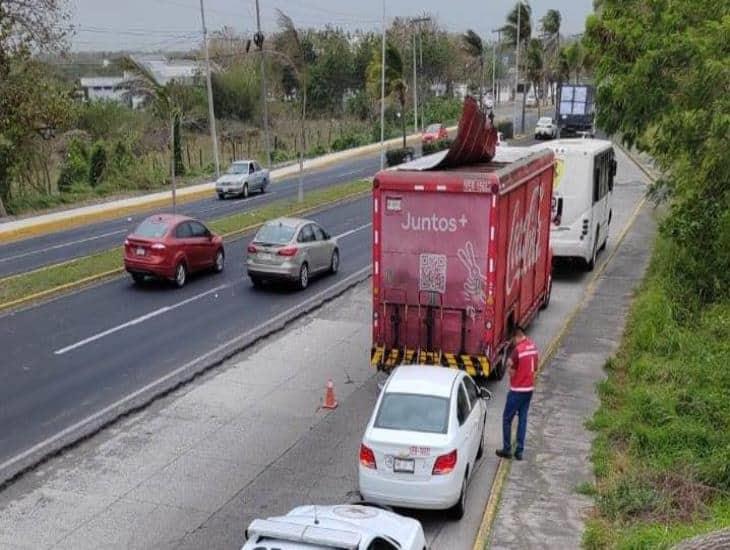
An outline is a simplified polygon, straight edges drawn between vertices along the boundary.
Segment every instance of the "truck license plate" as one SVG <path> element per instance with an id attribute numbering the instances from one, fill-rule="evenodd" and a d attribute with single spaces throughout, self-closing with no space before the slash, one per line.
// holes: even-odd
<path id="1" fill-rule="evenodd" d="M 394 472 L 405 473 L 409 473 L 413 474 L 415 471 L 415 461 L 412 459 L 405 459 L 395 458 L 393 468 Z"/>

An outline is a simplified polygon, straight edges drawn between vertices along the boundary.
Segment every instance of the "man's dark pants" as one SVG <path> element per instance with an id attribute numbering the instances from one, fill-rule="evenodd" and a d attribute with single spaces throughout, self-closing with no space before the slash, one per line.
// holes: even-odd
<path id="1" fill-rule="evenodd" d="M 508 393 L 503 414 L 503 450 L 506 452 L 511 452 L 511 426 L 515 415 L 518 415 L 518 422 L 516 454 L 523 454 L 526 432 L 528 411 L 533 392 L 532 391 L 522 392 L 518 392 L 510 390 Z"/>

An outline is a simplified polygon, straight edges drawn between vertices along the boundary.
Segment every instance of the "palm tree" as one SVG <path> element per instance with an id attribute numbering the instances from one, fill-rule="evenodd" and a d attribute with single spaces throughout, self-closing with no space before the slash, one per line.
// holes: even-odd
<path id="1" fill-rule="evenodd" d="M 484 77 L 485 49 L 484 44 L 480 36 L 470 28 L 462 37 L 462 48 L 467 54 L 478 62 L 480 69 L 479 86 L 480 107 L 482 104 L 482 97 L 484 86 Z"/>
<path id="2" fill-rule="evenodd" d="M 531 8 L 528 1 L 519 0 L 513 9 L 507 16 L 506 24 L 500 29 L 507 38 L 507 43 L 512 44 L 521 49 L 525 48 L 529 42 L 532 34 L 531 15 Z M 524 133 L 524 127 L 527 91 L 524 89 L 522 99 L 522 127 L 521 129 Z M 517 99 L 517 89 L 515 89 L 515 102 Z M 519 45 L 517 43 L 519 36 Z"/>
<path id="3" fill-rule="evenodd" d="M 122 61 L 121 65 L 124 70 L 134 75 L 134 77 L 126 80 L 117 87 L 124 90 L 123 96 L 125 100 L 130 101 L 134 97 L 141 97 L 150 104 L 155 115 L 170 122 L 170 144 L 172 156 L 171 165 L 173 211 L 176 207 L 176 175 L 184 175 L 185 168 L 183 163 L 180 130 L 181 121 L 183 113 L 175 82 L 171 81 L 163 85 L 158 82 L 154 75 L 146 66 L 127 56 Z"/>
<path id="4" fill-rule="evenodd" d="M 521 11 L 519 15 L 520 37 L 520 45 L 523 46 L 527 44 L 532 35 L 531 14 L 531 8 L 528 1 L 519 1 L 507 16 L 506 24 L 500 29 L 504 35 L 507 44 L 515 45 L 517 41 L 518 8 Z"/>
<path id="5" fill-rule="evenodd" d="M 557 10 L 549 9 L 541 20 L 541 29 L 546 49 L 550 51 L 549 61 L 546 65 L 545 77 L 549 84 L 553 104 L 555 99 L 554 89 L 554 85 L 556 78 L 560 48 L 560 30 L 562 19 L 561 13 Z"/>
<path id="6" fill-rule="evenodd" d="M 579 83 L 581 71 L 584 67 L 586 60 L 586 53 L 581 43 L 577 41 L 563 49 L 564 50 L 569 78 L 571 73 L 575 73 L 575 83 Z"/>
<path id="7" fill-rule="evenodd" d="M 278 39 L 282 52 L 291 63 L 297 78 L 302 98 L 301 113 L 301 144 L 302 156 L 306 150 L 306 140 L 304 123 L 306 119 L 307 99 L 307 89 L 309 81 L 309 68 L 314 59 L 314 52 L 309 43 L 304 40 L 291 18 L 282 11 L 277 9 L 277 20 L 281 30 Z"/>
<path id="8" fill-rule="evenodd" d="M 406 125 L 405 108 L 406 104 L 408 87 L 404 77 L 404 66 L 401 54 L 395 45 L 390 42 L 386 44 L 385 60 L 386 64 L 385 69 L 385 93 L 386 97 L 394 95 L 400 107 L 403 138 L 403 148 L 405 149 L 407 145 L 406 136 Z M 379 97 L 382 67 L 382 62 L 380 52 L 375 52 L 367 68 L 367 76 L 368 88 L 373 97 Z"/>
<path id="9" fill-rule="evenodd" d="M 527 49 L 526 70 L 527 78 L 534 88 L 537 101 L 538 113 L 538 118 L 540 115 L 540 106 L 539 91 L 544 75 L 543 44 L 538 38 L 531 39 Z"/>

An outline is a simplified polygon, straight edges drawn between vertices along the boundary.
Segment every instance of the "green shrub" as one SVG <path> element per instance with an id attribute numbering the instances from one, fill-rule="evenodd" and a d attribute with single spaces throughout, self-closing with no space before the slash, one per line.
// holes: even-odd
<path id="1" fill-rule="evenodd" d="M 68 192 L 74 184 L 88 181 L 89 171 L 89 153 L 85 142 L 77 138 L 73 138 L 69 144 L 67 153 L 62 165 L 57 185 L 60 192 Z"/>
<path id="2" fill-rule="evenodd" d="M 439 97 L 434 97 L 425 103 L 423 112 L 424 118 L 427 123 L 441 123 L 447 125 L 455 123 L 459 120 L 462 112 L 463 104 L 461 100 L 455 98 Z"/>
<path id="3" fill-rule="evenodd" d="M 422 144 L 422 152 L 424 156 L 432 154 L 449 148 L 454 141 L 447 139 L 441 139 L 443 140 L 434 141 Z"/>
<path id="4" fill-rule="evenodd" d="M 413 147 L 405 147 L 407 148 L 392 149 L 386 150 L 386 158 L 388 166 L 394 166 L 398 165 L 415 158 L 415 153 Z"/>
<path id="5" fill-rule="evenodd" d="M 315 157 L 322 156 L 328 153 L 329 152 L 326 147 L 322 145 L 318 145 L 310 149 L 310 150 L 307 154 L 308 157 Z"/>
<path id="6" fill-rule="evenodd" d="M 514 136 L 514 125 L 512 121 L 501 121 L 497 123 L 497 131 L 502 132 L 505 139 L 512 139 Z"/>
<path id="7" fill-rule="evenodd" d="M 356 132 L 346 132 L 334 139 L 331 145 L 331 149 L 336 152 L 358 147 L 370 143 L 366 136 Z"/>
<path id="8" fill-rule="evenodd" d="M 88 180 L 91 187 L 96 187 L 101 181 L 104 175 L 107 165 L 107 154 L 103 143 L 97 142 L 94 146 L 91 153 L 89 164 Z"/>

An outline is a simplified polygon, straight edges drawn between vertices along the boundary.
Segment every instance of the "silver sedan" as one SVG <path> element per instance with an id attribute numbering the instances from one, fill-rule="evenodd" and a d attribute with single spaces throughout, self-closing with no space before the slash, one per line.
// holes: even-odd
<path id="1" fill-rule="evenodd" d="M 340 257 L 337 240 L 331 236 L 318 224 L 310 220 L 295 218 L 280 218 L 266 223 L 261 227 L 248 247 L 248 253 L 246 261 L 247 272 L 254 286 L 260 286 L 263 282 L 271 280 L 286 280 L 296 282 L 301 289 L 307 288 L 311 275 L 325 272 L 336 273 L 339 268 Z"/>

